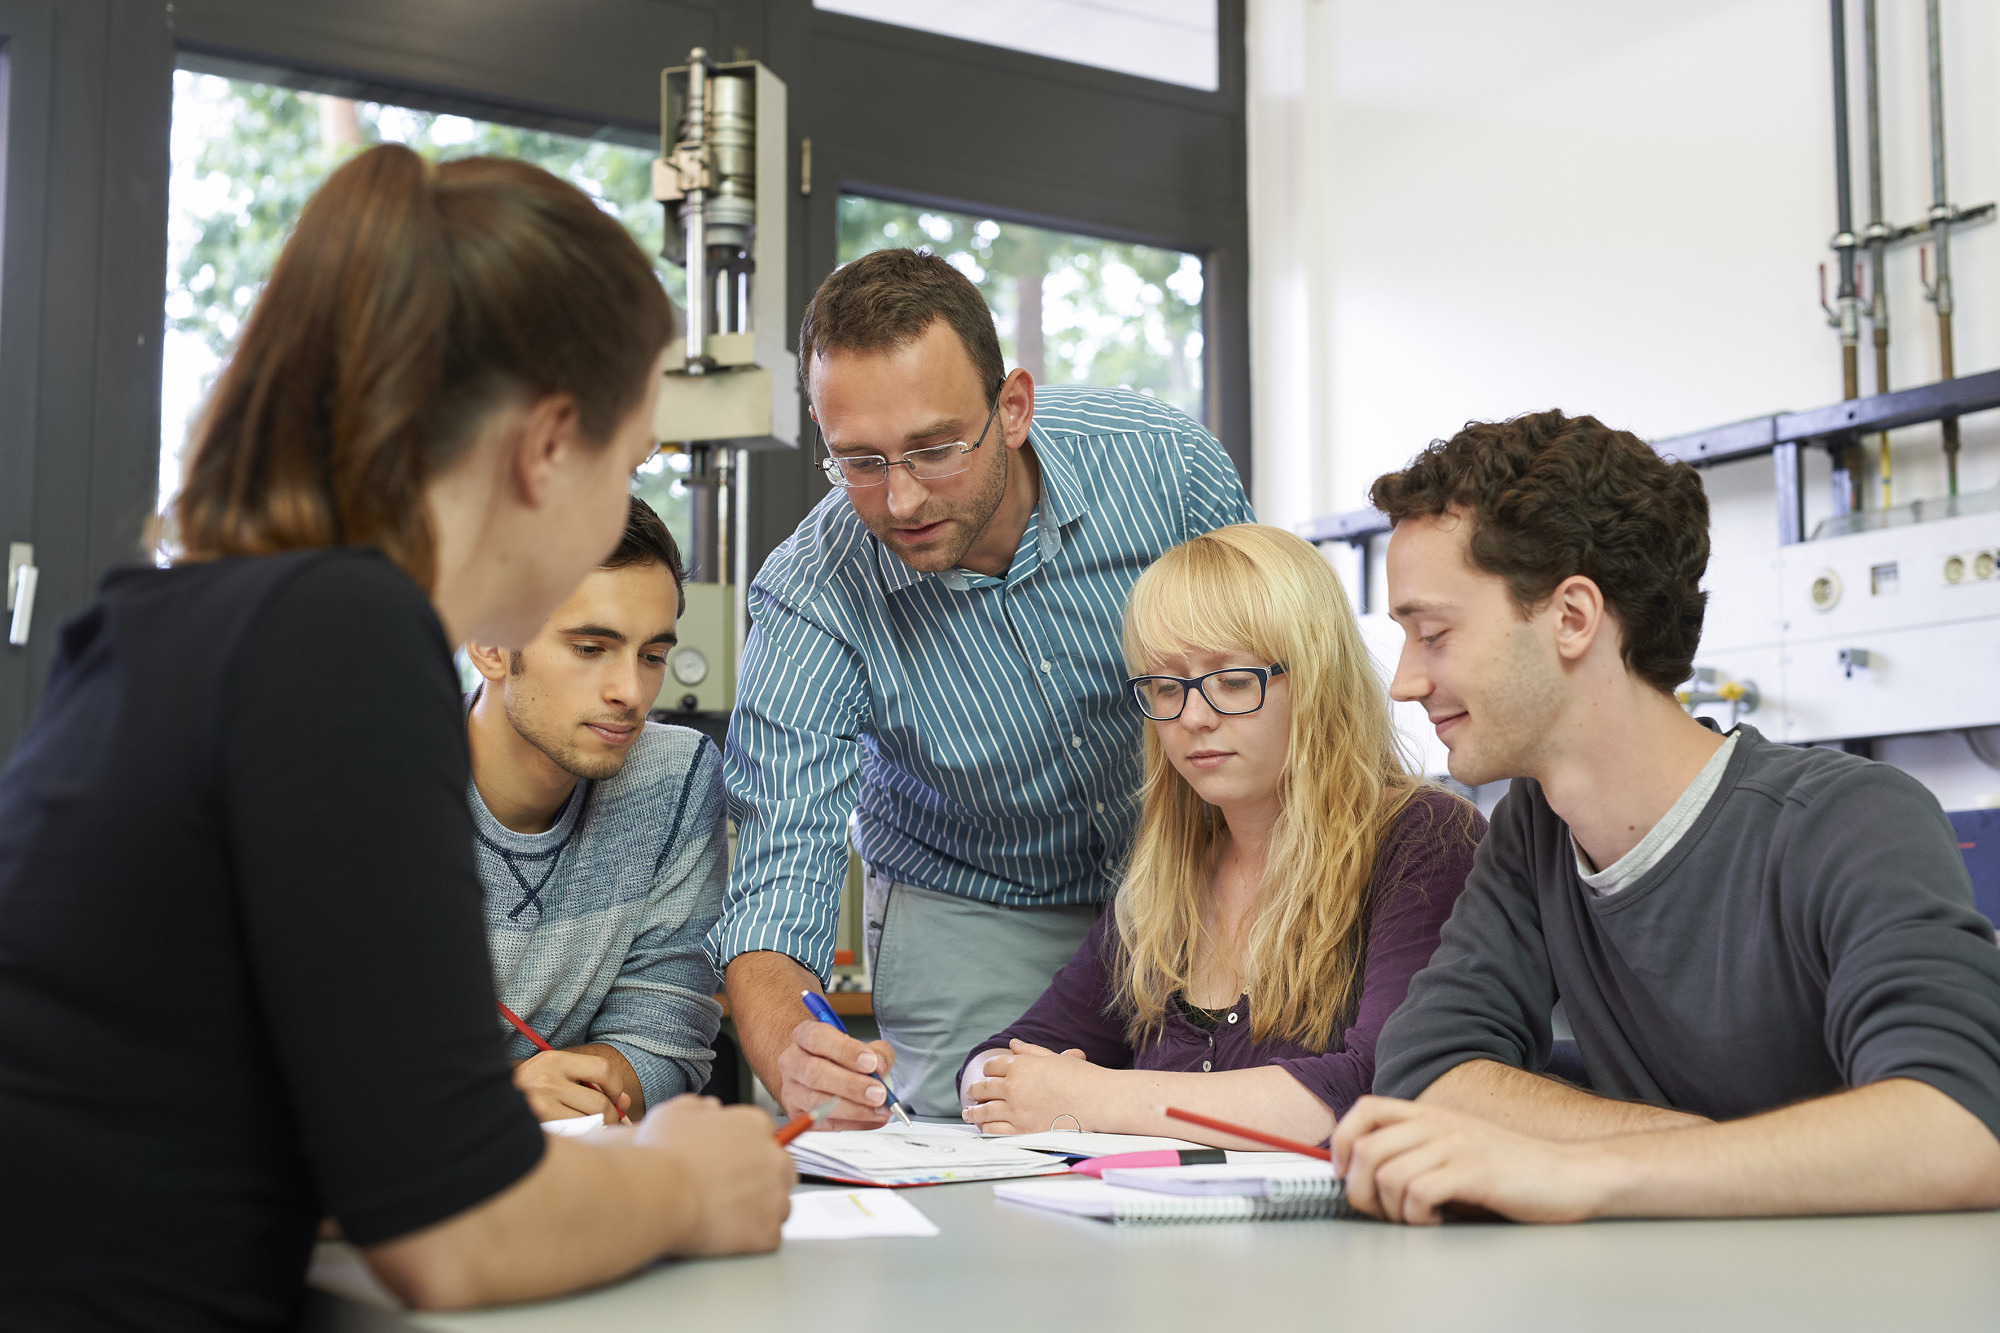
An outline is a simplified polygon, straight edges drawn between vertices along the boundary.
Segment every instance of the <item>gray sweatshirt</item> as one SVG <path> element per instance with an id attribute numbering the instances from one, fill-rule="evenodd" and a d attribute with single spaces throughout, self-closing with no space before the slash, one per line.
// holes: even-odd
<path id="1" fill-rule="evenodd" d="M 495 986 L 498 996 L 556 1048 L 601 1041 L 617 1049 L 635 1069 L 649 1108 L 678 1093 L 699 1091 L 708 1077 L 722 1012 L 712 996 L 718 984 L 702 943 L 720 913 L 727 849 L 719 752 L 710 740 L 685 728 L 646 723 L 620 773 L 604 782 L 581 781 L 550 831 L 530 835 L 511 832 L 490 814 L 474 783 L 468 786 Z M 526 1059 L 535 1049 L 496 1016 L 510 1059 Z"/>
<path id="2" fill-rule="evenodd" d="M 1551 1006 L 1562 1000 L 1595 1092 L 1722 1118 L 1740 1117 L 1842 1089 L 1902 1076 L 1939 1088 L 2000 1135 L 2000 955 L 1991 926 L 1977 911 L 1951 826 L 1928 791 L 1898 769 L 1831 749 L 1801 749 L 1770 742 L 1746 725 L 1713 796 L 1680 840 L 1641 878 L 1611 896 L 1594 896 L 1584 887 L 1566 827 L 1534 781 L 1518 780 L 1499 806 L 1434 958 L 1381 1032 L 1375 1092 L 1410 1099 L 1457 1065 L 1477 1058 L 1540 1071 L 1549 1057 Z"/>

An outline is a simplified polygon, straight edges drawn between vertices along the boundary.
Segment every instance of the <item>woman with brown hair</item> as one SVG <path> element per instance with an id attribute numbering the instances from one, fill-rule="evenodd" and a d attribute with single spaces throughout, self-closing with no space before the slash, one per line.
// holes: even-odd
<path id="1" fill-rule="evenodd" d="M 432 167 L 407 149 L 384 145 L 337 170 L 304 211 L 195 433 L 187 483 L 173 510 L 181 552 L 171 568 L 115 571 L 89 609 L 66 625 L 39 712 L 0 777 L 0 1134 L 8 1149 L 7 1207 L 0 1209 L 0 1309 L 32 1327 L 291 1327 L 317 1220 L 332 1215 L 390 1289 L 423 1307 L 463 1306 L 544 1296 L 607 1280 L 666 1254 L 772 1248 L 793 1174 L 762 1113 L 684 1098 L 596 1141 L 546 1138 L 511 1083 L 496 1026 L 465 793 L 468 759 L 449 646 L 465 639 L 518 645 L 620 537 L 629 473 L 653 450 L 652 411 L 673 312 L 632 240 L 575 188 L 522 163 L 478 158 Z"/>
<path id="2" fill-rule="evenodd" d="M 1415 777 L 1402 757 L 1385 696 L 1337 577 L 1311 544 L 1276 527 L 1246 524 L 1220 528 L 1169 550 L 1135 582 L 1124 611 L 1124 649 L 1133 704 L 1147 719 L 1143 808 L 1117 896 L 1083 945 L 1021 1020 L 977 1048 L 960 1073 L 966 1118 L 994 1134 L 1062 1128 L 1189 1137 L 1247 1147 L 1163 1116 L 1171 1104 L 1314 1143 L 1328 1138 L 1339 1115 L 1371 1089 L 1377 1033 L 1431 954 L 1464 883 L 1483 822 L 1470 805 Z"/>

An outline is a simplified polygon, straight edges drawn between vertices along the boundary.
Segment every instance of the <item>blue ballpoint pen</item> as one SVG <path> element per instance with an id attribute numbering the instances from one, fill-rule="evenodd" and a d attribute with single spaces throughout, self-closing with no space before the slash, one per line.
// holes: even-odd
<path id="1" fill-rule="evenodd" d="M 843 1033 L 848 1033 L 845 1025 L 823 996 L 809 990 L 801 990 L 802 1000 L 812 1017 L 821 1022 L 831 1025 Z M 906 1125 L 913 1125 L 911 1118 L 887 1081 L 878 1071 L 872 1075 L 884 1087 L 887 1108 Z"/>

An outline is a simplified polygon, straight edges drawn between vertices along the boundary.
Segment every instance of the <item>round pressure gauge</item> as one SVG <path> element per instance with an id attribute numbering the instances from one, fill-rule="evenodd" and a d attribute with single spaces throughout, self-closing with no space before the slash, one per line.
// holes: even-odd
<path id="1" fill-rule="evenodd" d="M 672 661 L 672 670 L 676 681 L 685 686 L 699 685 L 708 675 L 708 665 L 705 657 L 699 649 L 690 646 L 679 649 Z"/>
<path id="2" fill-rule="evenodd" d="M 1975 577 L 1984 580 L 1994 576 L 1996 565 L 1996 558 L 1993 552 L 1980 552 L 1974 556 L 1972 567 Z"/>
<path id="3" fill-rule="evenodd" d="M 1830 610 L 1838 603 L 1841 593 L 1841 585 L 1839 577 L 1833 570 L 1828 569 L 1822 571 L 1814 577 L 1809 589 L 1810 600 L 1815 609 L 1822 612 Z"/>
<path id="4" fill-rule="evenodd" d="M 1966 570 L 1965 561 L 1961 556 L 1954 555 L 1947 558 L 1943 567 L 1943 574 L 1947 584 L 1956 584 L 1964 578 Z"/>

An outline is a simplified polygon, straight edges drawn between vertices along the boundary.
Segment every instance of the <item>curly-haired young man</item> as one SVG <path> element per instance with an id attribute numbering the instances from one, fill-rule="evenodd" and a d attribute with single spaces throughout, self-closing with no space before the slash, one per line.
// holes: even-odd
<path id="1" fill-rule="evenodd" d="M 1835 750 L 1788 748 L 1740 725 L 1725 736 L 1686 715 L 1671 692 L 1690 675 L 1702 619 L 1709 514 L 1697 473 L 1594 419 L 1549 412 L 1469 427 L 1373 485 L 1373 502 L 1395 522 L 1387 563 L 1392 614 L 1407 634 L 1391 693 L 1423 704 L 1462 782 L 1514 777 L 1435 955 L 1381 1035 L 1375 1090 L 1341 1122 L 1333 1143 L 1355 1203 L 1390 1219 L 1431 1223 L 1449 1205 L 1480 1206 L 1519 1220 L 1989 1208 L 2000 1205 L 2000 959 L 1937 801 L 1901 771 Z M 1552 1007 L 1562 999 L 1593 1089 L 1548 1078 Z"/>

